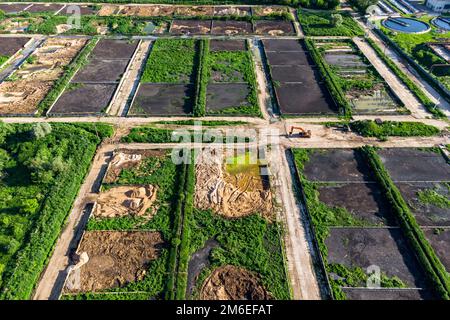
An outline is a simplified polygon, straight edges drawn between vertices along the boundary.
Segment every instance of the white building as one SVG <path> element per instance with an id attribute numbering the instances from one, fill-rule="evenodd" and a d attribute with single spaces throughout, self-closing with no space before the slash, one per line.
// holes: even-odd
<path id="1" fill-rule="evenodd" d="M 450 0 L 427 0 L 426 2 L 426 6 L 432 10 L 436 12 L 450 12 Z"/>

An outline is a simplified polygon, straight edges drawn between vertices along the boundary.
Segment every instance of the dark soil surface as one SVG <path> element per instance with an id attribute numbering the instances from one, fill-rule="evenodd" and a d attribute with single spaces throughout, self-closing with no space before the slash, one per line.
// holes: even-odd
<path id="1" fill-rule="evenodd" d="M 235 107 L 246 106 L 249 104 L 247 98 L 249 91 L 247 84 L 233 83 L 216 83 L 212 84 L 209 84 L 207 88 L 207 102 L 206 104 L 207 112 L 211 112 L 218 111 L 231 107 Z"/>
<path id="2" fill-rule="evenodd" d="M 279 35 L 295 35 L 295 29 L 291 21 L 274 21 L 266 20 L 268 21 L 260 20 L 255 22 L 255 33 L 262 35 L 270 35 L 274 36 Z"/>
<path id="3" fill-rule="evenodd" d="M 278 65 L 310 65 L 310 59 L 307 53 L 303 51 L 281 52 L 277 52 L 267 51 L 266 54 L 269 64 L 273 66 Z"/>
<path id="4" fill-rule="evenodd" d="M 396 225 L 393 215 L 391 214 L 389 205 L 376 183 L 367 183 L 363 184 L 359 183 L 352 183 L 348 184 L 342 184 L 335 186 L 323 186 L 319 187 L 319 199 L 330 207 L 341 207 L 346 209 L 358 218 L 368 222 L 369 225 L 387 225 L 391 226 Z"/>
<path id="5" fill-rule="evenodd" d="M 299 40 L 279 39 L 263 39 L 262 41 L 266 52 L 271 51 L 305 51 L 304 48 Z"/>
<path id="6" fill-rule="evenodd" d="M 214 52 L 219 51 L 246 51 L 246 45 L 245 40 L 216 40 L 212 39 L 211 41 L 210 39 L 210 51 Z"/>
<path id="7" fill-rule="evenodd" d="M 450 270 L 450 229 L 428 228 L 424 230 L 424 234 L 425 232 L 426 237 L 435 251 L 440 260 L 445 267 L 448 273 Z"/>
<path id="8" fill-rule="evenodd" d="M 192 34 L 197 35 L 208 34 L 211 32 L 211 28 L 212 20 L 173 20 L 171 29 L 169 33 L 177 35 L 188 34 Z"/>
<path id="9" fill-rule="evenodd" d="M 58 114 L 65 115 L 82 115 L 97 114 L 105 112 L 114 94 L 118 84 L 83 84 L 73 89 L 66 90 L 50 111 L 50 114 L 54 115 Z"/>
<path id="10" fill-rule="evenodd" d="M 23 10 L 30 5 L 28 4 L 20 4 L 16 3 L 14 4 L 0 4 L 0 10 L 1 10 L 6 13 L 17 13 Z"/>
<path id="11" fill-rule="evenodd" d="M 209 259 L 210 253 L 214 248 L 219 246 L 219 243 L 214 239 L 209 239 L 205 244 L 205 246 L 192 254 L 188 267 L 187 293 L 187 297 L 191 296 L 196 286 L 196 282 L 197 278 L 203 269 L 209 267 L 210 263 Z"/>
<path id="12" fill-rule="evenodd" d="M 129 60 L 116 60 L 92 60 L 79 71 L 77 73 L 73 79 L 72 82 L 113 82 L 118 82 L 121 78 L 125 71 L 128 65 Z"/>
<path id="13" fill-rule="evenodd" d="M 317 71 L 312 68 L 308 65 L 297 65 L 293 66 L 289 65 L 283 65 L 279 66 L 271 66 L 271 72 L 273 80 L 281 83 L 292 82 L 300 83 L 305 84 L 310 84 L 316 81 L 320 81 L 320 79 Z"/>
<path id="14" fill-rule="evenodd" d="M 229 265 L 216 269 L 205 281 L 201 289 L 200 296 L 200 300 L 267 300 L 271 299 L 271 296 L 262 285 L 258 275 L 241 268 Z"/>
<path id="15" fill-rule="evenodd" d="M 98 12 L 93 7 L 86 5 L 81 5 L 83 6 L 77 5 L 78 8 L 80 8 L 80 14 L 83 15 L 94 15 Z M 71 4 L 67 4 L 69 5 L 58 14 L 61 15 L 73 14 L 73 12 L 72 11 L 68 12 L 69 6 Z"/>
<path id="16" fill-rule="evenodd" d="M 399 228 L 330 228 L 330 236 L 326 239 L 326 243 L 328 250 L 328 259 L 329 263 L 333 263 L 342 264 L 349 267 L 359 266 L 365 270 L 367 267 L 374 265 L 378 266 L 382 272 L 388 276 L 397 276 L 409 287 L 424 288 L 426 285 L 426 278 L 418 262 L 409 247 Z"/>
<path id="17" fill-rule="evenodd" d="M 423 191 L 429 189 L 434 190 L 438 193 L 448 198 L 449 198 L 449 191 L 447 187 L 441 183 L 396 183 L 396 185 L 399 189 L 403 197 L 410 207 L 419 225 L 424 226 L 450 226 L 450 209 L 446 208 L 441 208 L 437 206 L 419 201 L 418 194 L 419 191 Z"/>
<path id="18" fill-rule="evenodd" d="M 326 150 L 317 150 L 309 155 L 310 161 L 305 165 L 304 172 L 307 178 L 308 179 L 313 181 L 336 182 L 363 182 L 374 181 L 370 174 L 369 168 L 362 156 L 358 151 L 349 149 L 328 149 Z"/>
<path id="19" fill-rule="evenodd" d="M 141 84 L 136 95 L 135 99 L 130 111 L 130 115 L 186 115 L 192 112 L 192 106 L 194 93 L 194 89 L 192 85 L 178 84 L 154 84 L 149 83 L 145 84 Z"/>
<path id="20" fill-rule="evenodd" d="M 450 181 L 450 167 L 442 155 L 431 151 L 420 150 L 411 148 L 394 148 L 390 149 L 383 149 L 378 152 L 393 181 Z"/>
<path id="21" fill-rule="evenodd" d="M 90 56 L 91 59 L 131 59 L 136 49 L 138 44 L 137 40 L 132 41 L 126 40 L 101 39 L 93 50 Z"/>
<path id="22" fill-rule="evenodd" d="M 212 34 L 219 35 L 226 35 L 245 34 L 249 34 L 253 33 L 252 26 L 250 22 L 244 21 L 222 21 L 218 20 L 220 21 L 213 21 L 212 24 Z"/>
<path id="23" fill-rule="evenodd" d="M 33 13 L 44 12 L 53 12 L 53 13 L 59 10 L 63 7 L 63 5 L 57 4 L 33 4 L 33 6 L 32 6 L 25 11 Z"/>
<path id="24" fill-rule="evenodd" d="M 282 84 L 278 87 L 275 87 L 275 90 L 280 108 L 281 113 L 291 115 L 316 114 L 334 114 L 338 112 L 332 101 L 330 96 L 326 90 L 326 88 L 315 83 L 310 85 L 295 83 L 293 84 Z"/>
<path id="25" fill-rule="evenodd" d="M 77 252 L 80 254 L 86 252 L 89 257 L 89 261 L 80 268 L 80 288 L 75 292 L 90 292 L 119 287 L 121 287 L 131 282 L 142 280 L 149 262 L 158 258 L 159 252 L 162 248 L 164 244 L 161 234 L 157 232 L 131 232 L 109 231 L 87 231 L 84 235 Z"/>
<path id="26" fill-rule="evenodd" d="M 8 56 L 8 57 L 13 55 L 19 50 L 23 48 L 23 46 L 32 38 L 20 37 L 0 37 L 0 56 Z"/>
<path id="27" fill-rule="evenodd" d="M 418 289 L 376 289 L 354 288 L 343 288 L 344 293 L 345 293 L 348 300 L 413 300 L 430 300 L 435 299 L 434 295 L 428 290 Z"/>

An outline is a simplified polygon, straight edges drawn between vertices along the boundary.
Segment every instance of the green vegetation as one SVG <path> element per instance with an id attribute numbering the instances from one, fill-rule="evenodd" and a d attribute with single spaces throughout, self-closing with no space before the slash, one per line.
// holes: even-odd
<path id="1" fill-rule="evenodd" d="M 43 100 L 38 105 L 39 114 L 45 113 L 56 101 L 65 88 L 68 86 L 70 81 L 75 73 L 83 66 L 88 63 L 88 56 L 98 42 L 98 38 L 93 38 L 82 48 L 78 54 L 69 65 L 64 68 L 64 73 L 54 83 L 52 87 Z"/>
<path id="2" fill-rule="evenodd" d="M 313 40 L 309 39 L 305 39 L 305 43 L 315 63 L 318 67 L 323 77 L 324 77 L 325 83 L 332 96 L 337 104 L 341 114 L 346 117 L 350 119 L 352 112 L 351 107 L 346 98 L 340 82 L 339 80 L 330 67 L 324 60 L 320 53 L 314 45 Z"/>
<path id="3" fill-rule="evenodd" d="M 357 8 L 360 13 L 365 14 L 366 14 L 366 10 L 369 6 L 374 5 L 379 1 L 377 0 L 350 0 L 349 2 L 353 7 Z"/>
<path id="4" fill-rule="evenodd" d="M 7 56 L 0 55 L 0 67 L 10 58 Z"/>
<path id="5" fill-rule="evenodd" d="M 445 117 L 444 113 L 436 107 L 436 104 L 432 102 L 416 84 L 407 76 L 403 72 L 379 47 L 372 39 L 366 38 L 367 42 L 370 44 L 377 54 L 384 62 L 394 73 L 408 88 L 424 106 L 430 113 L 437 117 Z"/>
<path id="6" fill-rule="evenodd" d="M 448 73 L 448 68 L 434 67 L 432 65 L 441 64 L 448 64 L 442 57 L 440 57 L 426 44 L 430 42 L 440 42 L 450 39 L 450 32 L 442 33 L 435 32 L 437 29 L 430 22 L 433 16 L 424 16 L 419 19 L 420 20 L 427 23 L 431 26 L 431 31 L 426 33 L 416 34 L 410 34 L 398 32 L 395 32 L 381 25 L 381 31 L 397 45 L 398 45 L 400 49 L 414 60 L 425 69 L 428 73 L 430 75 L 438 81 L 442 83 L 443 86 L 450 90 L 450 76 Z"/>
<path id="7" fill-rule="evenodd" d="M 77 124 L 52 124 L 44 123 L 12 125 L 0 123 L 0 268 L 0 299 L 28 299 L 46 263 L 87 171 L 97 146 L 104 137 L 102 130 L 98 137 Z"/>
<path id="8" fill-rule="evenodd" d="M 298 10 L 298 18 L 304 32 L 307 36 L 360 36 L 364 35 L 364 32 L 355 20 L 348 14 L 343 12 L 325 11 L 316 11 Z M 339 26 L 333 23 L 332 15 L 338 13 L 342 16 L 342 22 Z"/>
<path id="9" fill-rule="evenodd" d="M 374 147 L 364 146 L 362 150 L 378 181 L 388 199 L 390 204 L 403 232 L 411 246 L 414 250 L 418 259 L 426 273 L 432 286 L 442 299 L 450 300 L 450 278 L 443 265 L 437 256 L 434 250 L 427 240 L 423 232 L 403 197 L 386 170 Z"/>
<path id="10" fill-rule="evenodd" d="M 175 125 L 192 126 L 197 124 L 195 123 L 198 123 L 202 126 L 209 126 L 213 127 L 218 126 L 233 126 L 244 125 L 248 123 L 244 121 L 239 121 L 217 120 L 196 120 L 190 119 L 192 120 L 181 120 L 163 121 L 159 121 L 154 123 L 157 124 L 162 124 Z"/>
<path id="11" fill-rule="evenodd" d="M 352 130 L 365 137 L 376 137 L 381 139 L 385 139 L 386 137 L 393 136 L 409 137 L 414 136 L 432 136 L 436 135 L 440 133 L 439 129 L 433 126 L 418 122 L 403 122 L 385 121 L 379 124 L 372 120 L 362 120 L 348 123 Z"/>
<path id="12" fill-rule="evenodd" d="M 206 94 L 208 79 L 208 64 L 207 60 L 209 55 L 209 39 L 204 39 L 199 41 L 199 48 L 198 61 L 198 65 L 195 84 L 196 86 L 195 90 L 196 90 L 194 109 L 193 110 L 194 116 L 201 117 L 205 115 L 206 111 Z"/>
<path id="13" fill-rule="evenodd" d="M 437 192 L 437 190 L 431 189 L 425 189 L 427 190 L 423 190 L 419 191 L 417 195 L 420 202 L 424 204 L 430 204 L 443 209 L 450 209 L 450 200 L 445 196 Z M 447 189 L 449 187 L 448 183 L 447 185 Z"/>
<path id="14" fill-rule="evenodd" d="M 339 0 L 300 0 L 298 1 L 300 5 L 300 6 L 304 8 L 321 9 L 328 9 L 328 10 L 332 9 L 336 9 L 336 8 L 339 4 Z"/>
<path id="15" fill-rule="evenodd" d="M 196 41 L 193 39 L 158 39 L 154 44 L 144 70 L 141 80 L 144 83 L 192 83 L 192 76 L 194 73 L 194 67 L 196 52 Z"/>

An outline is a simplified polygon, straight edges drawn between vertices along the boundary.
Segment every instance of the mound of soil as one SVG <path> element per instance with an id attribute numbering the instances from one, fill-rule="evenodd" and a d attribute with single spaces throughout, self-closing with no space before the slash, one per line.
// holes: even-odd
<path id="1" fill-rule="evenodd" d="M 121 149 L 115 151 L 104 178 L 103 183 L 112 183 L 116 182 L 120 175 L 123 169 L 126 169 L 138 167 L 142 160 L 149 157 L 161 157 L 166 153 L 162 150 L 137 150 Z"/>
<path id="2" fill-rule="evenodd" d="M 124 286 L 128 283 L 142 280 L 145 275 L 147 266 L 149 262 L 158 258 L 160 250 L 164 243 L 162 236 L 159 232 L 132 232 L 110 231 L 89 231 L 84 233 L 83 238 L 77 252 L 81 254 L 87 253 L 89 260 L 80 268 L 70 273 L 66 283 L 66 291 L 73 292 L 89 292 Z"/>
<path id="3" fill-rule="evenodd" d="M 153 212 L 147 214 L 147 210 L 151 207 L 156 199 L 157 193 L 157 188 L 151 185 L 145 186 L 125 186 L 115 187 L 103 192 L 99 195 L 94 213 L 94 217 L 105 217 L 109 218 L 118 217 L 129 215 L 138 216 L 146 216 L 149 218 L 153 216 Z"/>
<path id="4" fill-rule="evenodd" d="M 205 281 L 201 289 L 200 296 L 200 300 L 269 300 L 273 299 L 272 297 L 262 285 L 260 280 L 257 275 L 242 268 L 229 265 L 216 269 Z"/>
<path id="5" fill-rule="evenodd" d="M 199 156 L 196 166 L 195 204 L 197 208 L 204 209 L 211 209 L 216 213 L 224 216 L 228 218 L 238 218 L 252 214 L 259 213 L 270 220 L 273 216 L 272 203 L 272 197 L 268 183 L 264 183 L 263 179 L 259 173 L 259 166 L 256 173 L 252 170 L 231 174 L 227 172 L 221 156 L 215 156 L 211 157 L 211 152 L 204 150 Z"/>

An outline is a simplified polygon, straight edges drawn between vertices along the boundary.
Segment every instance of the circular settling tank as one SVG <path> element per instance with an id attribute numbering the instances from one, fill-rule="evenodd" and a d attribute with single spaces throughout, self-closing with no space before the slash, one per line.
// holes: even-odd
<path id="1" fill-rule="evenodd" d="M 385 19 L 382 23 L 385 27 L 398 32 L 407 33 L 423 33 L 427 32 L 432 28 L 426 23 L 415 19 L 409 18 L 395 17 L 397 18 L 391 18 Z"/>
<path id="2" fill-rule="evenodd" d="M 450 31 L 450 18 L 444 17 L 437 17 L 432 20 L 431 23 L 438 28 L 441 29 L 448 31 Z"/>

